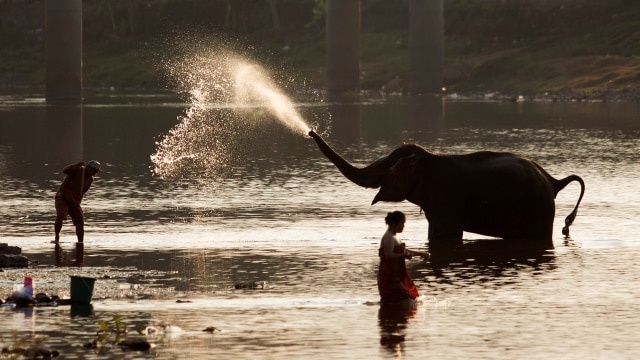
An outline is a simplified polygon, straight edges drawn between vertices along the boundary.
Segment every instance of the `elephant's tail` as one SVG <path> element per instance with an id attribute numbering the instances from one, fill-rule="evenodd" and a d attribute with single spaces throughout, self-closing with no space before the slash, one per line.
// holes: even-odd
<path id="1" fill-rule="evenodd" d="M 584 194 L 585 190 L 585 184 L 582 178 L 576 175 L 572 175 L 560 180 L 556 180 L 554 184 L 554 191 L 556 195 L 560 191 L 565 188 L 568 184 L 574 181 L 578 181 L 581 186 L 581 190 L 579 198 L 573 210 L 565 219 L 565 225 L 562 230 L 562 234 L 567 238 L 569 238 L 569 228 L 573 223 L 577 215 L 577 211 Z"/>

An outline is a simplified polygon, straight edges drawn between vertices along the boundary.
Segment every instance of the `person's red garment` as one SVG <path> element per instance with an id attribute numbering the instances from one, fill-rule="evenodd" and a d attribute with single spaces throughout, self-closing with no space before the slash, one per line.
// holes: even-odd
<path id="1" fill-rule="evenodd" d="M 396 302 L 406 300 L 413 300 L 419 296 L 418 291 L 408 274 L 406 267 L 404 258 L 390 259 L 386 259 L 384 254 L 380 253 L 380 263 L 377 278 L 379 294 L 382 302 Z M 400 253 L 404 252 L 402 246 L 396 246 L 393 253 Z"/>

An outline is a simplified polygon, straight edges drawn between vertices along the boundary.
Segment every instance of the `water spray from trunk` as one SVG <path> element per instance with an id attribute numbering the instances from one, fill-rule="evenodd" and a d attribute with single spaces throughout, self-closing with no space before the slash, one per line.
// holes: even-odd
<path id="1" fill-rule="evenodd" d="M 260 105 L 266 107 L 272 114 L 277 119 L 292 130 L 302 135 L 306 135 L 310 131 L 310 127 L 306 123 L 296 109 L 292 102 L 267 75 L 264 69 L 255 64 L 253 64 L 240 60 L 235 63 L 231 71 L 235 78 L 235 98 L 234 103 L 237 105 L 250 105 L 256 102 Z"/>
<path id="2" fill-rule="evenodd" d="M 237 53 L 224 44 L 202 40 L 197 41 L 192 37 L 178 39 L 171 46 L 172 58 L 162 63 L 163 70 L 180 92 L 186 95 L 189 108 L 177 119 L 181 121 L 157 142 L 156 151 L 151 157 L 154 173 L 163 177 L 190 177 L 194 172 L 202 176 L 218 176 L 246 144 L 254 126 L 268 119 L 273 119 L 297 134 L 305 137 L 311 128 L 302 117 L 291 100 L 272 79 L 268 71 L 245 56 Z"/>

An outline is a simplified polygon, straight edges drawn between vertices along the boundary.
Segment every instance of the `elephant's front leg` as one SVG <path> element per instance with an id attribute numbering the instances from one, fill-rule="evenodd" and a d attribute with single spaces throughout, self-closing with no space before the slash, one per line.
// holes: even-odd
<path id="1" fill-rule="evenodd" d="M 462 239 L 463 233 L 462 226 L 460 226 L 450 222 L 440 222 L 432 219 L 429 223 L 428 239 L 429 241 L 429 250 L 434 256 L 441 255 L 448 255 L 459 254 L 462 252 L 463 244 Z"/>

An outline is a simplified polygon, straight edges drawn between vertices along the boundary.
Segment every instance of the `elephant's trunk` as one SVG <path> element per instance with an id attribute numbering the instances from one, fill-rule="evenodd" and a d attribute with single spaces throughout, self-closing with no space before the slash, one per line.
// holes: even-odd
<path id="1" fill-rule="evenodd" d="M 381 186 L 382 182 L 382 178 L 387 169 L 394 164 L 385 164 L 384 158 L 377 161 L 364 168 L 358 168 L 352 165 L 339 155 L 317 134 L 313 131 L 309 131 L 309 136 L 313 138 L 322 152 L 339 170 L 347 179 L 360 186 L 368 188 L 377 188 Z"/>

